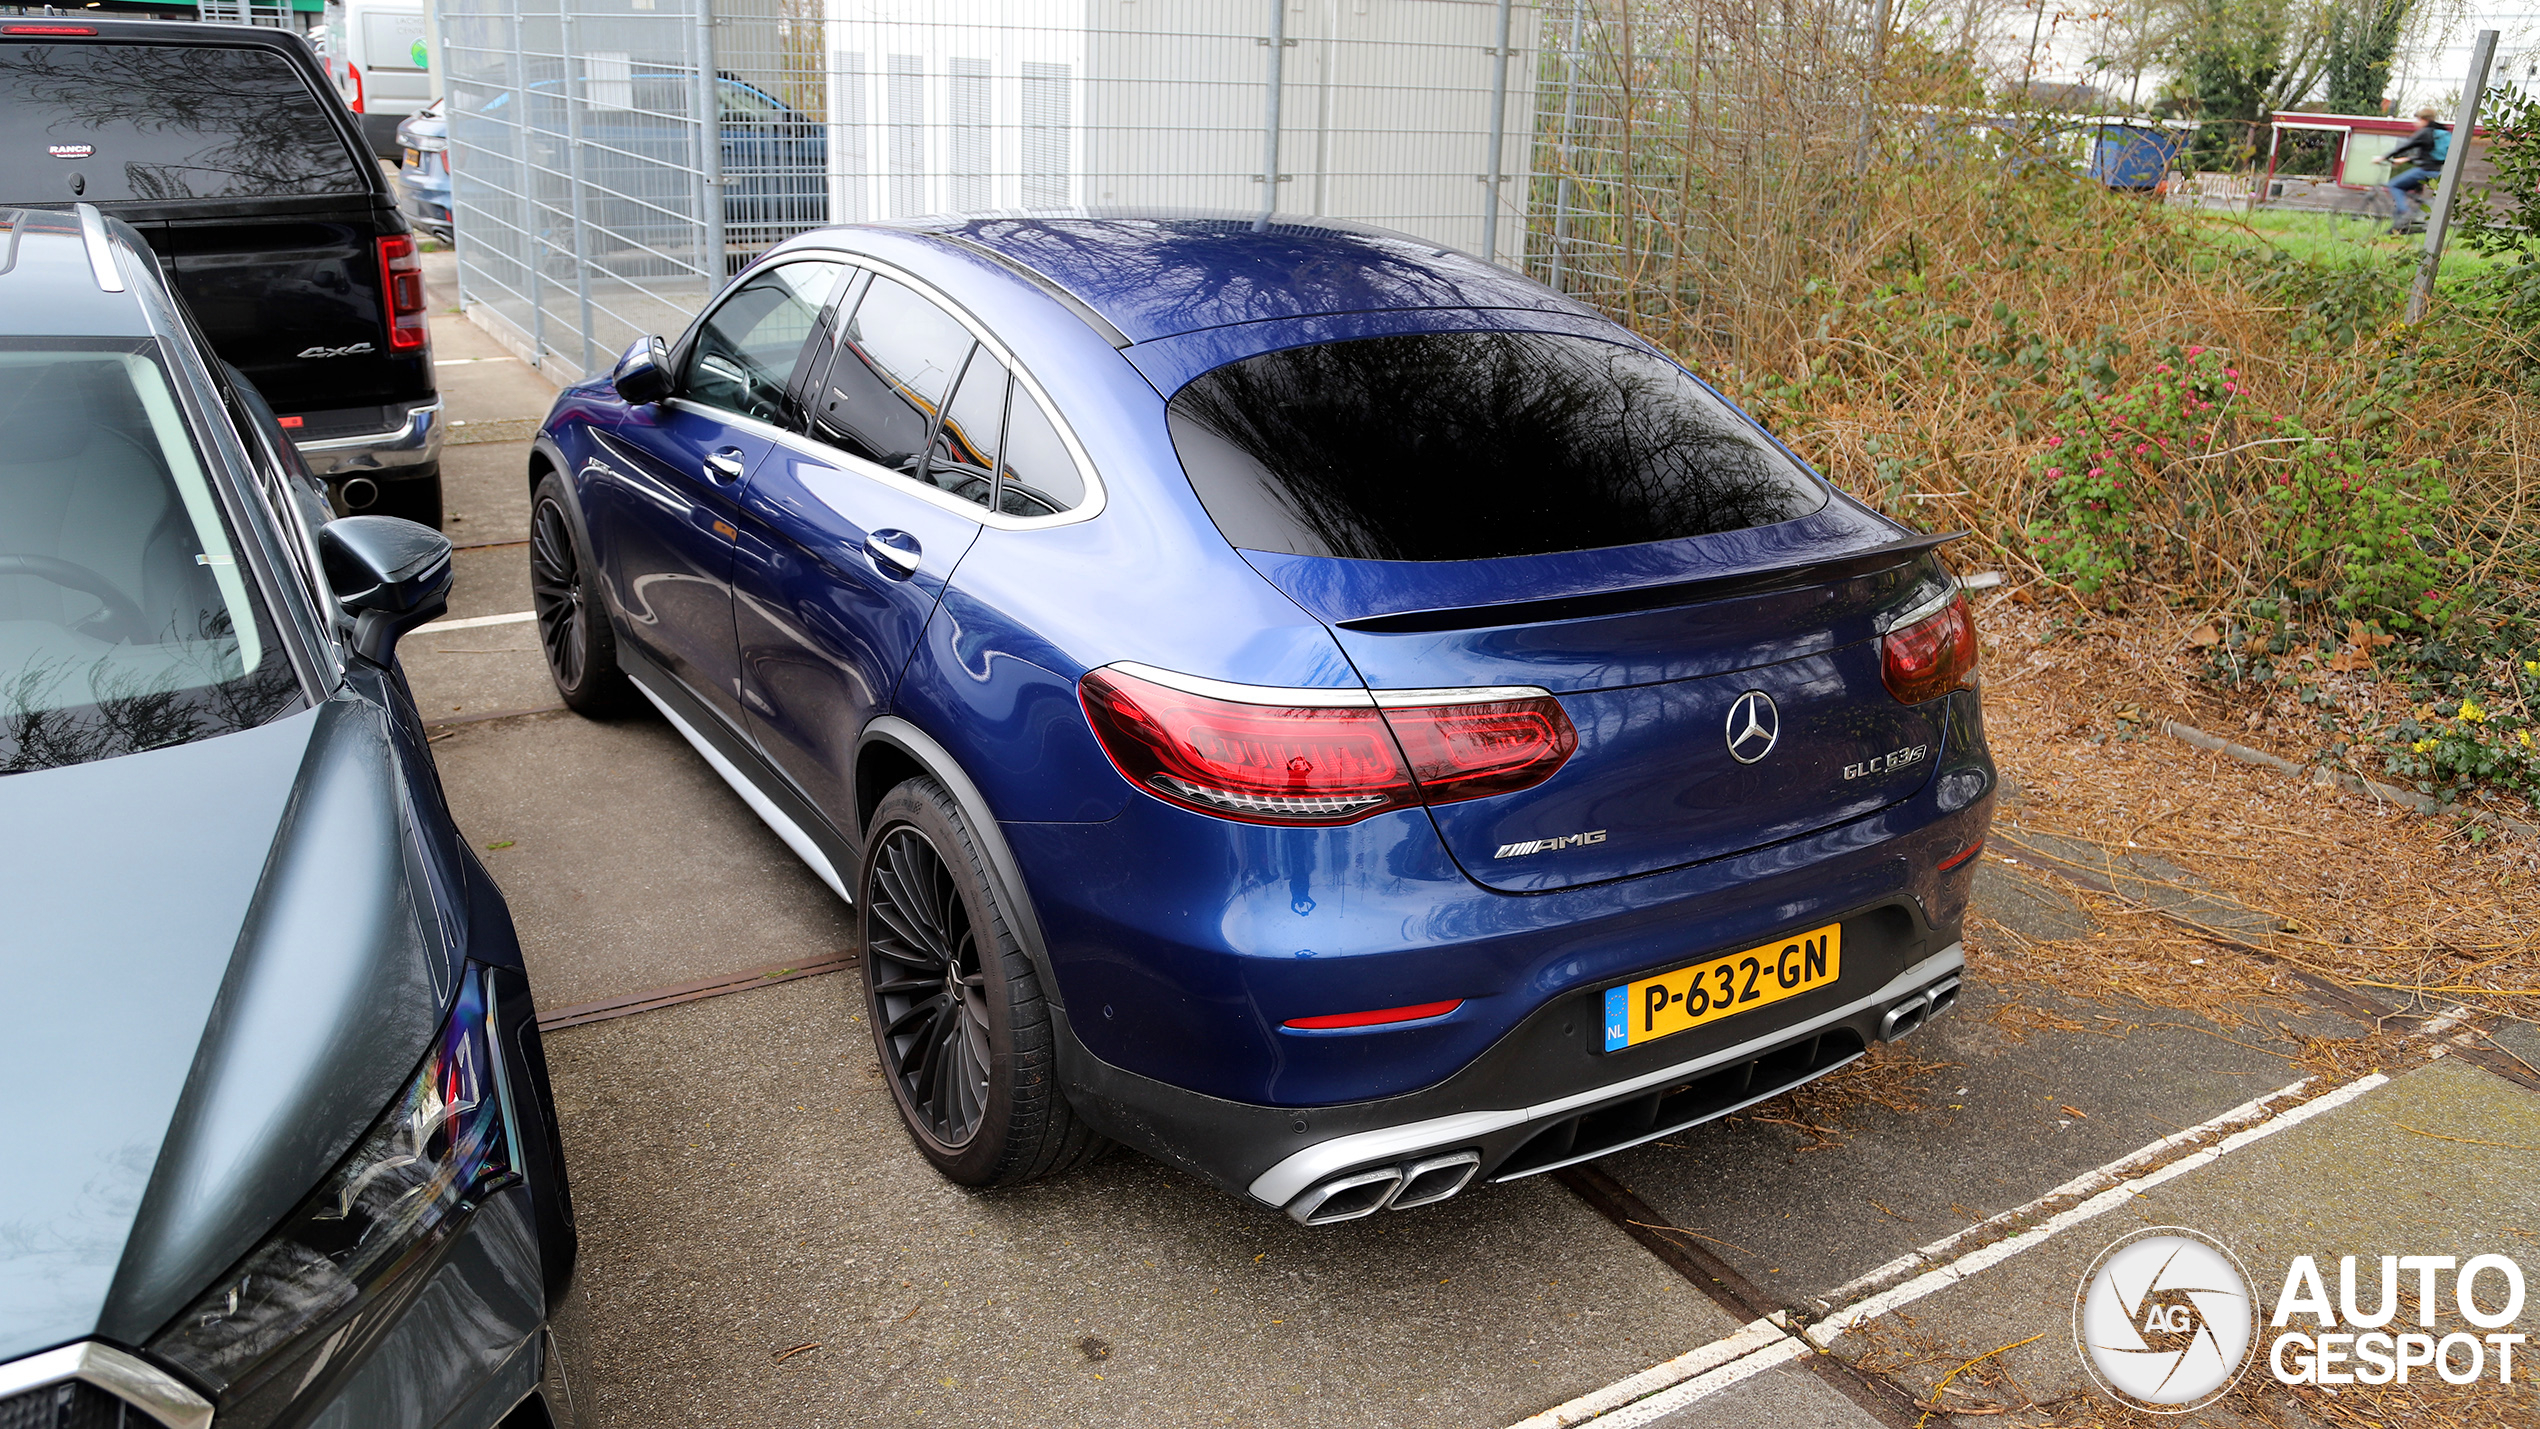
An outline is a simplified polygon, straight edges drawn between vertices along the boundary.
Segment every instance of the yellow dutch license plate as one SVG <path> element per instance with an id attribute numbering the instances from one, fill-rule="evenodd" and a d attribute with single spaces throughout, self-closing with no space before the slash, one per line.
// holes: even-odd
<path id="1" fill-rule="evenodd" d="M 402 158 L 404 167 L 412 168 L 420 166 L 420 154 L 415 148 L 404 148 Z"/>
<path id="2" fill-rule="evenodd" d="M 1617 1051 L 1702 1026 L 1827 985 L 1840 977 L 1840 924 L 1829 925 L 1762 946 L 1606 990 L 1604 1024 L 1606 1052 Z"/>

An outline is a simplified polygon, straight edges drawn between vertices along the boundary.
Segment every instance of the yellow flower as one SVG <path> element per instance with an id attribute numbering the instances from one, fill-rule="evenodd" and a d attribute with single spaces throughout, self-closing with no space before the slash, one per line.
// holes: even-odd
<path id="1" fill-rule="evenodd" d="M 2529 728 L 2516 731 L 2517 739 L 2521 745 L 2527 749 L 2534 748 L 2533 736 Z"/>
<path id="2" fill-rule="evenodd" d="M 2423 753 L 2433 750 L 2438 742 L 2432 738 L 2426 738 L 2413 742 L 2410 747 L 2413 752 Z"/>
<path id="3" fill-rule="evenodd" d="M 2458 719 L 2467 722 L 2482 722 L 2485 718 L 2485 711 L 2472 700 L 2464 699 L 2460 704 L 2457 715 Z"/>
<path id="4" fill-rule="evenodd" d="M 2540 660 L 2526 660 L 2523 664 L 2526 672 L 2535 676 L 2540 676 Z"/>

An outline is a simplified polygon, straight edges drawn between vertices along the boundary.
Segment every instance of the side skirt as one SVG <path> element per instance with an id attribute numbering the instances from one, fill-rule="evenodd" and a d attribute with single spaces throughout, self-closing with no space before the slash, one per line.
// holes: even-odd
<path id="1" fill-rule="evenodd" d="M 624 663 L 642 668 L 628 670 L 630 681 L 766 825 L 843 900 L 852 905 L 853 899 L 839 871 L 840 864 L 854 865 L 854 851 L 833 835 L 826 841 L 812 832 L 815 827 L 827 832 L 826 821 L 787 790 L 776 793 L 750 776 L 739 763 L 671 701 L 683 693 L 638 657 Z M 670 699 L 655 688 L 657 681 L 675 692 Z M 756 765 L 756 756 L 742 751 L 738 757 Z M 711 718 L 698 713 L 698 722 Z"/>

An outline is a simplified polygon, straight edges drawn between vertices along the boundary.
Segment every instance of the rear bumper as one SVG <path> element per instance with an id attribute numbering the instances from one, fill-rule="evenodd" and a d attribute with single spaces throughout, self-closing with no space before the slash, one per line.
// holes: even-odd
<path id="1" fill-rule="evenodd" d="M 424 474 L 437 467 L 443 441 L 442 402 L 438 399 L 409 408 L 401 422 L 388 430 L 295 443 L 312 472 L 322 478 L 334 480 L 360 474 L 382 479 Z"/>
<path id="2" fill-rule="evenodd" d="M 1425 1092 L 1368 1103 L 1299 1109 L 1233 1103 L 1170 1087 L 1099 1062 L 1062 1026 L 1062 1070 L 1078 1109 L 1109 1135 L 1310 1225 L 1437 1201 L 1482 1181 L 1505 1182 L 1585 1161 L 1733 1113 L 1837 1070 L 1880 1042 L 1901 1039 L 1955 1003 L 1966 961 L 1955 939 L 1875 986 L 1801 1018 L 1691 1033 L 1604 1061 L 1611 1079 L 1540 1101 L 1524 1100 L 1531 1088 L 1574 1082 L 1587 1051 L 1577 1035 L 1577 1011 L 1556 1002 L 1455 1078 Z"/>

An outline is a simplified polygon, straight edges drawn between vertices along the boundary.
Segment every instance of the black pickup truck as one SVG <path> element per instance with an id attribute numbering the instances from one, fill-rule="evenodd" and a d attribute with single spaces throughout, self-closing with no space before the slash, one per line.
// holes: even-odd
<path id="1" fill-rule="evenodd" d="M 86 201 L 140 230 L 221 357 L 250 375 L 341 510 L 396 515 L 439 526 L 441 411 L 430 354 L 423 280 L 415 239 L 386 178 L 305 40 L 285 31 L 185 22 L 122 22 L 67 15 L 0 18 L 0 204 L 58 208 Z"/>

